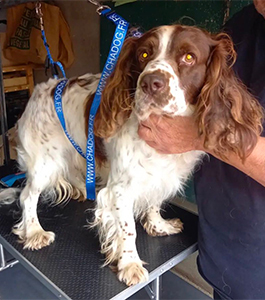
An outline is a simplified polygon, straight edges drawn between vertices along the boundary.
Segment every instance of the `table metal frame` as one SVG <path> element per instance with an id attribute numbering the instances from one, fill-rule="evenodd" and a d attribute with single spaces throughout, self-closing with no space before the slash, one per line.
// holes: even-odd
<path id="1" fill-rule="evenodd" d="M 134 286 L 128 287 L 110 300 L 123 300 L 129 298 L 144 287 L 150 299 L 156 300 L 160 300 L 162 280 L 161 275 L 166 272 L 186 258 L 190 255 L 197 250 L 197 243 L 182 252 L 178 255 L 172 258 L 172 259 L 150 273 L 148 281 Z M 44 275 L 15 249 L 0 235 L 0 272 L 12 267 L 18 263 L 20 263 L 31 273 L 59 299 L 63 299 L 72 300 L 67 295 Z M 6 262 L 4 252 L 4 247 L 15 259 L 9 262 Z"/>

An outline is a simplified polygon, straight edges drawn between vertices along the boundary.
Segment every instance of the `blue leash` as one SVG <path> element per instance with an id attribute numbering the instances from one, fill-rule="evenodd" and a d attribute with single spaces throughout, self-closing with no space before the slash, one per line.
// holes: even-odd
<path id="1" fill-rule="evenodd" d="M 58 79 L 58 75 L 59 75 L 57 67 L 59 67 L 64 78 L 66 78 L 66 76 L 62 63 L 58 61 L 54 61 L 50 52 L 49 45 L 46 38 L 44 27 L 43 14 L 41 8 L 41 2 L 37 1 L 39 2 L 36 2 L 35 9 L 36 13 L 40 20 L 40 25 L 42 38 L 47 52 L 47 56 L 45 62 L 45 72 L 47 76 L 47 68 L 48 70 L 51 65 L 51 70 L 52 76 L 56 79 Z"/>
<path id="2" fill-rule="evenodd" d="M 64 118 L 62 104 L 62 95 L 65 87 L 68 81 L 67 79 L 62 79 L 57 85 L 55 89 L 54 96 L 54 103 L 56 112 L 62 127 L 67 137 L 79 154 L 84 158 L 86 158 L 86 156 L 83 152 L 81 148 L 73 139 L 68 132 L 66 128 L 65 120 Z"/>
<path id="3" fill-rule="evenodd" d="M 95 176 L 94 145 L 94 119 L 98 108 L 100 103 L 102 90 L 104 89 L 107 79 L 113 70 L 115 66 L 123 43 L 125 38 L 128 26 L 128 23 L 121 18 L 126 24 L 125 30 L 122 26 L 118 30 L 116 29 L 109 54 L 108 58 L 102 73 L 93 101 L 90 111 L 88 131 L 87 151 L 85 155 L 81 148 L 73 139 L 67 131 L 64 117 L 63 113 L 62 102 L 62 95 L 65 87 L 68 81 L 67 79 L 62 79 L 57 85 L 55 89 L 54 98 L 54 103 L 56 112 L 59 119 L 62 127 L 67 137 L 71 143 L 80 155 L 87 160 L 87 181 L 93 184 L 93 188 L 95 191 Z M 115 46 L 115 37 L 116 33 L 120 37 L 120 32 L 123 31 L 122 39 L 119 38 L 119 46 Z M 109 17 L 116 20 L 118 15 L 113 12 L 109 15 Z M 106 9 L 105 13 L 109 13 L 110 9 Z M 108 62 L 111 57 L 111 64 Z M 88 187 L 86 183 L 87 191 L 88 193 Z M 114 51 L 115 50 L 115 54 L 113 57 Z M 113 59 L 114 56 L 117 59 Z M 120 25 L 119 21 L 117 24 Z M 102 14 L 105 12 L 103 10 Z M 95 199 L 95 195 L 93 199 Z"/>
<path id="4" fill-rule="evenodd" d="M 99 13 L 104 15 L 116 25 L 115 33 L 112 42 L 109 54 L 102 73 L 93 101 L 90 111 L 88 129 L 88 137 L 86 151 L 86 156 L 83 152 L 81 148 L 73 139 L 67 131 L 62 106 L 62 95 L 65 87 L 68 81 L 67 79 L 63 79 L 57 84 L 54 95 L 54 104 L 57 115 L 63 129 L 68 139 L 81 156 L 86 159 L 87 163 L 86 182 L 87 199 L 94 200 L 96 199 L 95 190 L 95 156 L 94 133 L 94 121 L 101 99 L 102 92 L 106 84 L 106 81 L 114 69 L 116 64 L 130 24 L 109 8 L 105 8 Z M 39 14 L 41 27 L 42 36 L 47 53 L 47 59 L 46 59 L 51 66 L 54 78 L 58 79 L 58 72 L 56 66 L 59 67 L 64 77 L 66 77 L 62 64 L 59 62 L 54 62 L 52 58 L 46 38 L 41 14 Z M 20 174 L 15 174 L 4 177 L 1 181 L 8 186 L 12 186 L 17 179 L 25 178 L 25 173 Z M 140 37 L 142 33 L 135 31 L 132 36 Z"/>
<path id="5" fill-rule="evenodd" d="M 60 61 L 55 61 L 53 60 L 50 52 L 49 45 L 48 45 L 45 33 L 43 19 L 43 15 L 41 9 L 41 3 L 39 2 L 40 3 L 36 3 L 36 13 L 38 16 L 40 20 L 41 33 L 44 45 L 46 49 L 47 53 L 47 55 L 45 63 L 45 72 L 47 72 L 47 70 L 51 65 L 51 70 L 52 74 L 55 79 L 58 79 L 58 71 L 57 66 L 61 70 L 63 77 L 66 78 L 66 75 L 63 66 Z M 19 179 L 25 178 L 27 174 L 23 173 L 19 173 L 15 174 L 12 174 L 0 179 L 0 183 L 8 187 L 10 187 Z"/>
<path id="6" fill-rule="evenodd" d="M 52 57 L 50 52 L 49 45 L 48 45 L 44 29 L 45 28 L 41 29 L 42 38 L 47 52 L 47 56 L 46 58 L 45 65 L 46 73 L 49 66 L 51 66 L 51 70 L 52 74 L 55 79 L 58 79 L 58 74 L 57 65 L 61 71 L 64 78 L 66 78 L 66 76 L 62 63 L 58 61 L 54 61 Z"/>
<path id="7" fill-rule="evenodd" d="M 101 76 L 93 101 L 90 111 L 88 129 L 88 136 L 86 152 L 87 167 L 86 178 L 86 184 L 87 198 L 95 201 L 95 155 L 94 132 L 94 121 L 98 108 L 100 104 L 102 92 L 106 84 L 106 81 L 114 69 L 124 41 L 126 36 L 127 31 L 130 24 L 117 14 L 109 9 L 105 9 L 100 14 L 104 15 L 116 25 L 116 28 L 108 57 L 103 70 Z"/>
<path id="8" fill-rule="evenodd" d="M 102 92 L 106 84 L 106 81 L 114 69 L 116 64 L 130 24 L 109 8 L 105 8 L 100 13 L 116 24 L 116 28 L 108 57 L 106 62 L 91 106 L 88 125 L 88 137 L 86 150 L 86 154 L 84 154 L 81 148 L 72 138 L 67 131 L 63 114 L 62 103 L 62 97 L 63 91 L 68 81 L 67 79 L 61 80 L 56 87 L 54 95 L 54 101 L 56 112 L 62 127 L 68 139 L 81 156 L 86 159 L 87 164 L 86 177 L 86 185 L 87 199 L 94 200 L 96 199 L 95 190 L 95 154 L 94 131 L 94 121 L 101 99 Z M 141 33 L 136 30 L 132 35 L 136 37 L 140 37 Z"/>
<path id="9" fill-rule="evenodd" d="M 96 196 L 95 193 L 95 154 L 94 131 L 94 121 L 98 108 L 100 104 L 102 92 L 106 84 L 106 81 L 114 69 L 124 41 L 126 36 L 127 31 L 130 24 L 117 14 L 108 8 L 101 11 L 101 14 L 105 16 L 115 24 L 116 28 L 108 57 L 103 70 L 101 76 L 93 101 L 91 106 L 88 124 L 88 137 L 86 151 L 86 156 L 82 151 L 80 146 L 75 143 L 68 133 L 66 129 L 62 109 L 62 95 L 64 87 L 66 86 L 67 80 L 60 81 L 55 90 L 54 99 L 55 106 L 58 117 L 61 123 L 63 129 L 65 133 L 69 140 L 78 152 L 82 157 L 86 158 L 87 165 L 86 174 L 86 185 L 87 199 L 94 200 Z"/>
<path id="10" fill-rule="evenodd" d="M 68 81 L 67 79 L 63 79 L 56 85 L 54 96 L 54 102 L 55 108 L 58 118 L 65 133 L 70 142 L 81 156 L 86 159 L 87 163 L 86 180 L 87 199 L 94 200 L 96 199 L 95 190 L 95 155 L 94 132 L 94 121 L 101 99 L 102 92 L 106 84 L 106 81 L 114 69 L 116 64 L 130 24 L 109 8 L 105 8 L 99 13 L 105 16 L 115 24 L 116 28 L 112 42 L 109 54 L 102 73 L 93 101 L 90 111 L 88 129 L 88 137 L 86 150 L 86 154 L 84 154 L 81 148 L 73 139 L 67 131 L 62 106 L 62 95 L 65 87 Z M 56 70 L 56 65 L 60 68 L 64 77 L 66 77 L 62 64 L 59 62 L 54 62 L 51 56 L 43 27 L 41 28 L 42 36 L 47 52 L 47 57 L 52 67 L 52 71 L 54 78 L 58 78 L 57 74 L 55 74 Z M 17 179 L 25 178 L 25 173 L 20 173 L 7 176 L 1 179 L 1 182 L 7 186 L 12 186 Z M 141 33 L 136 30 L 132 35 L 136 37 L 140 37 Z M 41 16 L 40 17 L 42 26 L 43 26 Z"/>
<path id="11" fill-rule="evenodd" d="M 119 56 L 129 25 L 130 24 L 114 12 L 113 12 L 108 8 L 101 11 L 101 14 L 104 15 L 116 25 L 116 30 L 112 42 L 110 51 L 99 82 L 93 101 L 90 112 L 88 128 L 88 139 L 87 141 L 86 156 L 83 152 L 81 148 L 73 139 L 67 131 L 62 106 L 62 95 L 65 87 L 68 81 L 67 79 L 63 79 L 57 84 L 54 95 L 54 103 L 56 112 L 62 127 L 68 139 L 81 156 L 87 160 L 86 184 L 87 198 L 95 201 L 95 157 L 94 134 L 94 120 L 100 103 L 102 92 L 106 84 L 107 79 L 113 71 Z M 2 178 L 0 182 L 7 186 L 12 186 L 17 179 L 25 178 L 25 173 L 19 173 L 6 176 L 7 177 Z M 64 77 L 66 76 L 62 64 L 59 62 L 54 62 L 51 56 L 45 35 L 44 29 L 41 30 L 45 46 L 48 54 L 47 56 L 53 68 L 56 64 L 60 68 Z M 137 31 L 135 31 L 134 36 L 138 38 L 141 34 Z M 53 73 L 54 78 L 59 78 L 56 74 Z"/>

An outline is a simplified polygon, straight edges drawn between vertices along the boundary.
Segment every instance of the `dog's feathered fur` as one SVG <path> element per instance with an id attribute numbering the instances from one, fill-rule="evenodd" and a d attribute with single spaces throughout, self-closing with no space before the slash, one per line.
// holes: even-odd
<path id="1" fill-rule="evenodd" d="M 260 106 L 235 77 L 231 68 L 235 59 L 235 55 L 232 42 L 228 36 L 224 34 L 213 36 L 196 28 L 175 25 L 159 27 L 148 32 L 140 38 L 130 38 L 126 40 L 114 72 L 111 76 L 103 93 L 100 107 L 95 120 L 97 175 L 101 177 L 102 185 L 107 184 L 98 193 L 94 225 L 98 227 L 102 251 L 106 256 L 106 264 L 116 265 L 119 279 L 129 285 L 147 280 L 148 274 L 137 252 L 135 241 L 136 237 L 135 218 L 139 218 L 147 232 L 154 236 L 173 234 L 182 231 L 182 224 L 178 219 L 165 220 L 160 217 L 160 205 L 168 198 L 181 191 L 186 181 L 204 154 L 203 152 L 195 151 L 174 155 L 164 155 L 158 153 L 139 138 L 137 132 L 139 121 L 146 119 L 152 113 L 174 116 L 187 116 L 194 113 L 198 126 L 198 132 L 203 135 L 206 147 L 210 148 L 217 154 L 225 157 L 232 151 L 244 159 L 255 146 L 260 132 L 262 114 Z M 53 101 L 54 90 L 58 81 L 52 79 L 37 86 L 18 124 L 19 145 L 18 150 L 18 158 L 21 169 L 27 172 L 27 183 L 20 196 L 20 202 L 23 209 L 22 219 L 15 227 L 13 231 L 28 249 L 39 249 L 50 244 L 54 239 L 54 233 L 44 231 L 38 220 L 36 208 L 40 194 L 46 192 L 58 202 L 71 198 L 86 198 L 85 183 L 85 160 L 79 155 L 65 136 L 55 112 Z M 63 94 L 63 107 L 67 130 L 84 151 L 86 147 L 87 123 L 91 103 L 100 76 L 88 74 L 69 81 Z M 8 201 L 13 195 L 13 189 L 0 193 L 1 201 Z"/>

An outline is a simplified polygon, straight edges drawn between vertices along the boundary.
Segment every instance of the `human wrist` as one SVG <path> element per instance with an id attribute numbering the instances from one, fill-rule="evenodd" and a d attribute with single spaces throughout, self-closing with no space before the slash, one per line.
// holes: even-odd
<path id="1" fill-rule="evenodd" d="M 205 149 L 203 140 L 202 136 L 198 136 L 198 137 L 194 139 L 193 144 L 193 146 L 194 150 L 205 151 L 207 150 Z"/>

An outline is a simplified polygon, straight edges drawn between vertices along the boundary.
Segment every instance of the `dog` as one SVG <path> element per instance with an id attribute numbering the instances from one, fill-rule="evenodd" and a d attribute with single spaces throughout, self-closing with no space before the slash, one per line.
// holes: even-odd
<path id="1" fill-rule="evenodd" d="M 261 130 L 262 110 L 258 103 L 245 87 L 235 76 L 232 69 L 236 56 L 231 39 L 224 33 L 213 35 L 198 28 L 178 25 L 170 25 L 152 29 L 138 38 L 130 37 L 126 39 L 114 71 L 108 79 L 94 124 L 96 170 L 101 186 L 97 196 L 94 222 L 92 226 L 97 226 L 102 250 L 106 257 L 105 265 L 115 266 L 119 280 L 128 285 L 132 285 L 148 280 L 148 272 L 144 267 L 136 247 L 135 219 L 139 219 L 148 234 L 155 236 L 176 234 L 182 231 L 183 225 L 179 219 L 166 220 L 161 217 L 160 210 L 162 203 L 167 199 L 182 191 L 185 183 L 205 154 L 201 151 L 192 151 L 181 154 L 159 154 L 138 137 L 137 131 L 140 122 L 147 119 L 150 114 L 165 115 L 170 117 L 194 115 L 198 129 L 198 133 L 203 136 L 205 147 L 224 157 L 231 151 L 244 159 L 255 146 Z M 22 218 L 14 227 L 13 231 L 24 244 L 24 248 L 35 250 L 48 245 L 54 241 L 55 233 L 44 231 L 39 222 L 36 210 L 40 194 L 58 203 L 71 198 L 76 199 L 86 198 L 85 180 L 86 168 L 85 160 L 76 151 L 65 135 L 56 115 L 53 100 L 54 92 L 59 80 L 51 79 L 47 82 L 37 85 L 18 124 L 18 162 L 22 171 L 27 173 L 27 182 L 20 195 L 20 202 L 22 209 Z M 87 137 L 89 112 L 99 79 L 99 75 L 86 74 L 69 80 L 63 93 L 62 101 L 67 130 L 73 139 L 85 150 Z M 2 203 L 12 202 L 18 190 L 8 189 L 0 193 Z"/>

